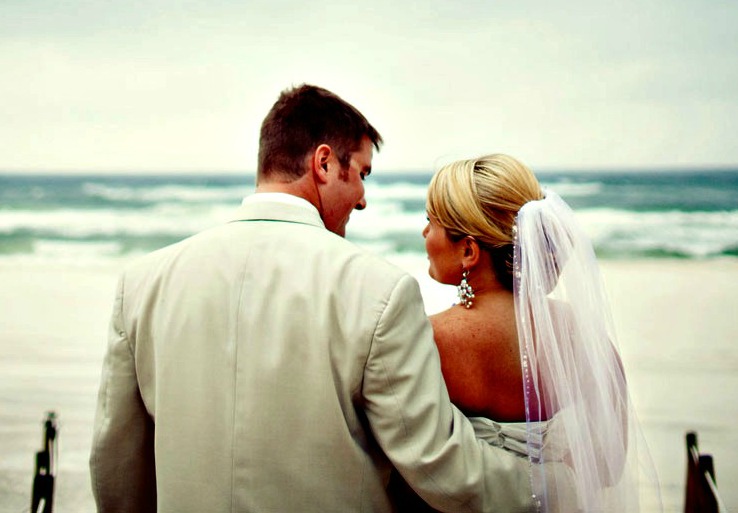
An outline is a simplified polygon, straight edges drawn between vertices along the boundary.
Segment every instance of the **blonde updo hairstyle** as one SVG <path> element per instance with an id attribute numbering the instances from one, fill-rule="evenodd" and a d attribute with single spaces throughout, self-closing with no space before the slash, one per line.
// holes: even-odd
<path id="1" fill-rule="evenodd" d="M 457 161 L 443 167 L 433 176 L 428 190 L 427 211 L 445 230 L 452 241 L 458 241 L 468 236 L 473 237 L 482 249 L 490 254 L 494 272 L 499 282 L 509 290 L 512 290 L 513 228 L 518 211 L 527 202 L 543 199 L 543 194 L 539 183 L 530 169 L 514 158 L 503 154 L 493 154 L 474 159 Z"/>

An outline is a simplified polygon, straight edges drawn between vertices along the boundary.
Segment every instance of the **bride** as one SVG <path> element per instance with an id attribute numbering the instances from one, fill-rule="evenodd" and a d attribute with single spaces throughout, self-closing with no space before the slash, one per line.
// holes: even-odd
<path id="1" fill-rule="evenodd" d="M 639 456 L 648 456 L 645 447 L 640 445 L 638 427 L 629 396 L 607 302 L 591 243 L 576 223 L 571 209 L 552 191 L 544 191 L 531 171 L 511 156 L 498 154 L 453 163 L 440 169 L 430 183 L 427 202 L 428 224 L 423 232 L 430 265 L 429 274 L 440 283 L 458 285 L 460 303 L 430 318 L 451 400 L 471 418 L 478 437 L 530 460 L 530 479 L 527 510 L 549 512 L 636 512 L 643 508 L 639 494 Z"/>

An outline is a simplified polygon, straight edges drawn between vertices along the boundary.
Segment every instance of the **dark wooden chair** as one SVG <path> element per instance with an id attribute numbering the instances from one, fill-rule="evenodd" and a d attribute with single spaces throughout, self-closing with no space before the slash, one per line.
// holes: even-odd
<path id="1" fill-rule="evenodd" d="M 44 436 L 43 449 L 36 453 L 36 465 L 32 491 L 31 513 L 53 513 L 53 508 L 54 483 L 56 468 L 56 441 L 58 429 L 56 422 L 56 414 L 53 412 L 48 412 L 44 425 Z"/>
<path id="2" fill-rule="evenodd" d="M 687 471 L 685 504 L 684 513 L 718 513 L 722 504 L 717 490 L 712 455 L 700 455 L 698 448 L 696 432 L 688 432 L 686 436 L 687 454 Z"/>

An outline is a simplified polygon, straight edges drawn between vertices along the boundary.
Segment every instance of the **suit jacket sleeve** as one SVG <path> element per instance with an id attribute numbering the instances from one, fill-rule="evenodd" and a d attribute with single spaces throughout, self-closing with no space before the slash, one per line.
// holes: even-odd
<path id="1" fill-rule="evenodd" d="M 472 426 L 460 411 L 451 404 L 441 372 L 439 356 L 433 340 L 432 330 L 425 314 L 417 283 L 410 276 L 404 276 L 397 283 L 378 322 L 366 366 L 363 389 L 366 413 L 375 436 L 385 453 L 405 479 L 426 502 L 440 511 L 521 511 L 518 507 L 530 502 L 527 461 L 476 439 Z"/>
<path id="2" fill-rule="evenodd" d="M 140 396 L 132 346 L 123 322 L 124 287 L 122 278 L 119 284 L 109 331 L 109 340 L 103 368 L 94 425 L 94 434 L 90 462 L 92 488 L 99 512 L 132 511 L 143 512 L 156 511 L 156 492 L 153 435 L 153 422 L 146 410 Z"/>

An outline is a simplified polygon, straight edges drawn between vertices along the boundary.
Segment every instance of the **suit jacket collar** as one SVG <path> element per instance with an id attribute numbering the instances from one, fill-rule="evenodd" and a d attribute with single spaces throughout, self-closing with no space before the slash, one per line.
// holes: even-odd
<path id="1" fill-rule="evenodd" d="M 275 199 L 263 200 L 256 202 L 249 202 L 247 198 L 238 209 L 235 215 L 231 220 L 232 222 L 241 221 L 256 221 L 260 220 L 297 223 L 310 225 L 325 229 L 325 226 L 317 210 L 309 205 L 302 206 L 295 204 L 282 202 Z"/>

